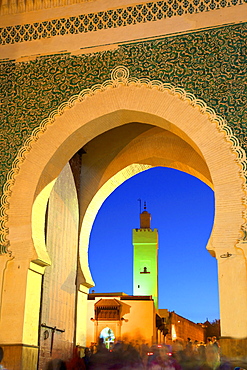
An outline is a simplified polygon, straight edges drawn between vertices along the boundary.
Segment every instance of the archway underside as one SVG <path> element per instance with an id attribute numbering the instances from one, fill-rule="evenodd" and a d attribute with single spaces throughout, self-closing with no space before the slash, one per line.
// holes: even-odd
<path id="1" fill-rule="evenodd" d="M 108 131 L 89 142 L 83 147 L 81 179 L 80 207 L 81 211 L 80 258 L 83 272 L 86 279 L 86 285 L 90 286 L 93 284 L 88 266 L 88 248 L 91 229 L 95 218 L 100 207 L 107 197 L 119 186 L 125 181 L 135 175 L 152 167 L 167 167 L 179 170 L 187 173 L 198 178 L 212 188 L 213 188 L 212 180 L 207 166 L 198 148 L 193 147 L 179 136 L 170 131 L 147 124 L 143 124 L 135 122 Z"/>

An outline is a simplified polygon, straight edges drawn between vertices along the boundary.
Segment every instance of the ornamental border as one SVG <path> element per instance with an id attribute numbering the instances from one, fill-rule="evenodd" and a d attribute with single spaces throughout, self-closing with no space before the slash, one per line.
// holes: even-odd
<path id="1" fill-rule="evenodd" d="M 8 26 L 4 28 L 0 28 L 0 45 L 7 45 L 53 37 L 71 34 L 79 34 L 106 29 L 118 28 L 119 27 L 155 21 L 176 16 L 181 16 L 185 14 L 191 14 L 205 12 L 233 6 L 240 5 L 247 3 L 247 0 L 163 0 L 159 1 L 148 2 L 124 8 L 117 8 L 95 13 L 83 14 L 66 18 L 55 19 L 29 24 L 27 23 L 22 25 Z"/>
<path id="2" fill-rule="evenodd" d="M 3 187 L 3 193 L 0 204 L 0 218 L 1 222 L 0 229 L 0 254 L 12 253 L 8 249 L 9 245 L 8 234 L 8 228 L 6 224 L 8 220 L 9 199 L 12 193 L 12 188 L 15 182 L 15 179 L 20 170 L 21 164 L 25 161 L 27 153 L 31 151 L 33 143 L 37 142 L 39 138 L 47 129 L 47 127 L 53 124 L 58 116 L 61 116 L 67 109 L 71 109 L 77 102 L 81 102 L 99 92 L 103 92 L 111 88 L 116 88 L 123 85 L 128 86 L 145 87 L 151 89 L 156 89 L 161 92 L 167 92 L 175 96 L 184 101 L 186 101 L 193 107 L 198 109 L 203 114 L 207 115 L 210 121 L 216 124 L 219 131 L 224 133 L 227 141 L 231 144 L 232 150 L 236 156 L 236 161 L 240 168 L 239 173 L 243 180 L 243 187 L 245 195 L 243 199 L 243 205 L 247 205 L 247 188 L 246 184 L 247 172 L 247 167 L 246 154 L 244 150 L 240 145 L 238 138 L 234 136 L 231 127 L 227 126 L 227 121 L 220 116 L 202 100 L 197 98 L 191 93 L 187 93 L 184 89 L 176 87 L 169 83 L 164 83 L 159 80 L 151 80 L 147 78 L 139 78 L 129 76 L 129 69 L 124 66 L 117 66 L 111 71 L 111 80 L 106 80 L 101 84 L 96 84 L 89 88 L 84 89 L 78 94 L 72 96 L 68 101 L 61 104 L 58 108 L 54 110 L 40 123 L 39 127 L 35 128 L 30 136 L 19 150 L 17 155 L 12 164 L 12 169 L 8 172 L 6 181 Z M 247 226 L 243 223 L 242 228 L 244 241 L 247 232 Z M 246 207 L 243 212 L 243 217 L 246 221 L 247 215 Z"/>

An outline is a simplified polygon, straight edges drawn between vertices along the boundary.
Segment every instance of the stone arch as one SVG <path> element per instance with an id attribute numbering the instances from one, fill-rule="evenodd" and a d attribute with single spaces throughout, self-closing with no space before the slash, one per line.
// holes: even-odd
<path id="1" fill-rule="evenodd" d="M 25 216 L 31 221 L 31 208 L 36 198 L 44 188 L 56 178 L 70 157 L 86 143 L 96 136 L 114 127 L 130 122 L 149 123 L 173 132 L 192 146 L 196 151 L 200 151 L 209 168 L 216 193 L 221 193 L 223 186 L 227 188 L 223 196 L 229 195 L 230 188 L 234 188 L 235 196 L 238 200 L 230 207 L 232 212 L 238 208 L 237 214 L 245 214 L 245 209 L 242 200 L 245 196 L 245 172 L 246 164 L 244 151 L 240 146 L 237 138 L 233 136 L 230 128 L 224 120 L 220 117 L 202 101 L 197 99 L 192 95 L 169 84 L 165 84 L 159 81 L 139 80 L 129 77 L 129 71 L 124 67 L 117 67 L 112 73 L 112 79 L 90 89 L 83 90 L 80 94 L 71 98 L 68 102 L 63 104 L 45 120 L 41 124 L 33 133 L 19 152 L 4 188 L 1 211 L 7 221 L 4 225 L 9 227 L 11 240 L 12 232 L 12 221 L 15 217 L 14 206 L 16 202 L 22 205 Z M 7 239 L 6 226 L 1 239 Z M 30 227 L 25 221 L 26 231 L 31 232 Z M 239 237 L 240 225 L 238 225 L 238 237 L 235 236 L 235 243 Z M 241 225 L 245 222 L 242 218 Z M 218 166 L 222 163 L 222 169 Z M 28 203 L 27 198 L 31 199 Z"/>
<path id="2" fill-rule="evenodd" d="M 13 165 L 13 169 L 5 186 L 4 192 L 2 212 L 7 220 L 3 235 L 3 241 L 7 239 L 6 227 L 8 227 L 10 244 L 16 258 L 25 258 L 43 266 L 50 262 L 39 251 L 45 252 L 45 245 L 39 250 L 33 245 L 32 234 L 32 220 L 33 204 L 41 192 L 54 181 L 73 154 L 95 137 L 118 126 L 133 122 L 150 124 L 174 133 L 193 148 L 207 165 L 216 196 L 216 210 L 214 227 L 210 241 L 210 248 L 217 257 L 225 253 L 234 254 L 236 245 L 242 239 L 241 228 L 245 221 L 245 208 L 243 200 L 245 196 L 245 152 L 240 148 L 237 138 L 233 136 L 231 130 L 224 120 L 219 117 L 201 100 L 197 100 L 194 96 L 172 86 L 159 81 L 139 80 L 129 77 L 128 70 L 122 66 L 113 71 L 112 79 L 94 87 L 83 91 L 78 95 L 71 98 L 67 103 L 63 104 L 54 112 L 34 131 L 32 136 L 21 150 Z M 16 209 L 21 207 L 21 211 L 17 216 Z M 98 206 L 103 198 L 99 196 Z M 84 224 L 88 230 L 92 226 Z"/>

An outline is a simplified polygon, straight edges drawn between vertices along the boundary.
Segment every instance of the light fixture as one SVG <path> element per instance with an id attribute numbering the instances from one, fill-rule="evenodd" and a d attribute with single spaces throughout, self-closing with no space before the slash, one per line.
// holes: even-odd
<path id="1" fill-rule="evenodd" d="M 232 254 L 231 254 L 228 252 L 219 256 L 222 258 L 228 258 L 232 256 Z"/>

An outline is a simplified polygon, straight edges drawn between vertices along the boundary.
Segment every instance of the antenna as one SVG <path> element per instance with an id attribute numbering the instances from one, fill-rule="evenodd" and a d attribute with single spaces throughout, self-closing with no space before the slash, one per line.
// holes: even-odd
<path id="1" fill-rule="evenodd" d="M 139 200 L 140 211 L 140 215 L 141 213 L 141 199 L 139 197 L 138 202 Z"/>

